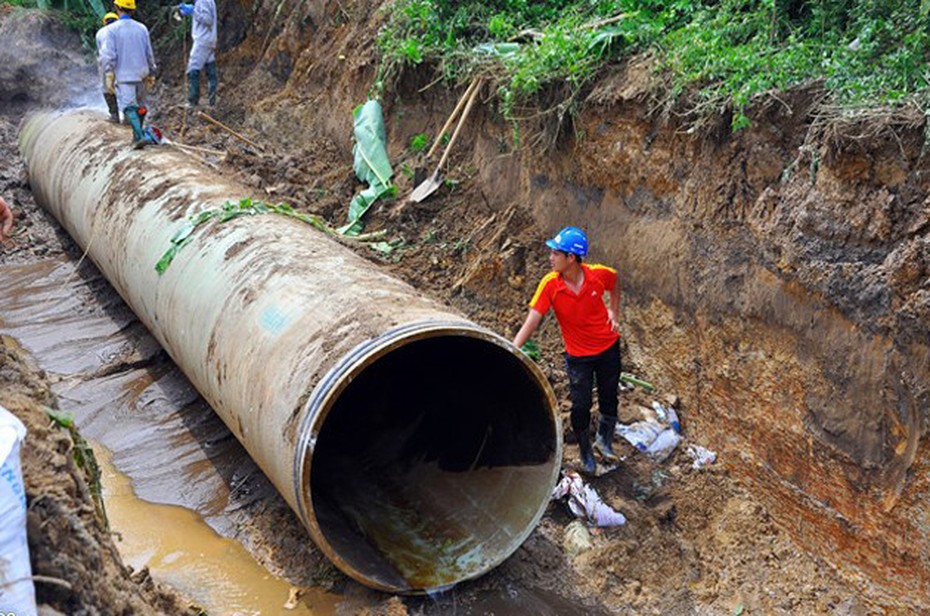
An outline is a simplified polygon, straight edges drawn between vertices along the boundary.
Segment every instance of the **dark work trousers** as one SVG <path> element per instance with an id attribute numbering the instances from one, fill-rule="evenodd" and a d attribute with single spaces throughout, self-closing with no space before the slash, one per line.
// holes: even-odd
<path id="1" fill-rule="evenodd" d="M 619 341 L 598 355 L 582 357 L 578 357 L 565 354 L 566 370 L 568 375 L 571 401 L 571 424 L 576 437 L 588 433 L 590 423 L 592 402 L 592 389 L 596 376 L 599 410 L 602 417 L 615 421 L 617 417 L 619 376 L 621 371 L 621 359 Z"/>

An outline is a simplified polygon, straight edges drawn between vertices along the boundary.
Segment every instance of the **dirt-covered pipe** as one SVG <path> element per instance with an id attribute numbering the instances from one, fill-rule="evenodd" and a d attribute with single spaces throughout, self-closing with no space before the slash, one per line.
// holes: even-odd
<path id="1" fill-rule="evenodd" d="M 304 222 L 275 213 L 200 224 L 161 276 L 154 267 L 190 216 L 251 195 L 251 191 L 166 146 L 132 151 L 124 128 L 108 124 L 96 113 L 82 111 L 31 116 L 24 124 L 19 138 L 36 200 L 49 210 L 87 253 L 237 437 L 303 521 L 314 541 L 341 570 L 366 585 L 395 592 L 423 592 L 448 586 L 491 570 L 517 549 L 542 516 L 557 477 L 561 454 L 561 433 L 555 398 L 542 372 L 507 341 L 415 291 Z"/>

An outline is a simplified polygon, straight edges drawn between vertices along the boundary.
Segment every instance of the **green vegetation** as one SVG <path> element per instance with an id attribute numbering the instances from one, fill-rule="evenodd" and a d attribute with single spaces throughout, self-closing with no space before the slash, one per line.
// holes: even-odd
<path id="1" fill-rule="evenodd" d="M 43 407 L 46 413 L 55 424 L 69 432 L 73 443 L 72 455 L 76 465 L 83 473 L 88 485 L 98 518 L 105 528 L 109 528 L 108 520 L 102 495 L 102 485 L 101 481 L 102 473 L 92 448 L 79 432 L 75 423 L 73 413 L 47 407 Z"/>
<path id="2" fill-rule="evenodd" d="M 426 151 L 430 144 L 429 136 L 424 133 L 418 133 L 410 138 L 409 147 L 412 152 L 417 153 Z"/>
<path id="3" fill-rule="evenodd" d="M 504 115 L 513 118 L 520 102 L 547 89 L 561 102 L 552 109 L 561 114 L 571 111 L 578 94 L 603 67 L 623 62 L 634 55 L 649 53 L 655 71 L 658 101 L 668 106 L 685 101 L 687 110 L 706 115 L 732 108 L 734 131 L 749 125 L 743 110 L 754 100 L 815 80 L 821 81 L 835 103 L 845 107 L 891 105 L 925 98 L 930 78 L 927 63 L 930 52 L 930 0 L 557 0 L 543 3 L 529 0 L 397 0 L 384 8 L 391 12 L 377 38 L 382 55 L 378 88 L 409 66 L 426 63 L 437 68 L 447 81 L 461 82 L 479 72 L 493 79 Z"/>
<path id="4" fill-rule="evenodd" d="M 182 248 L 193 239 L 192 233 L 199 227 L 212 220 L 218 223 L 223 223 L 240 217 L 273 214 L 289 217 L 310 225 L 330 235 L 341 235 L 339 231 L 332 228 L 318 215 L 299 212 L 287 203 L 274 204 L 243 197 L 239 202 L 226 201 L 222 207 L 205 210 L 187 217 L 181 226 L 170 239 L 170 246 L 155 265 L 155 269 L 160 276 L 165 272 Z M 356 235 L 349 238 L 361 242 L 380 242 L 385 232 L 375 232 Z M 397 247 L 395 243 L 390 246 L 391 250 Z M 382 248 L 375 248 L 383 252 Z"/>
<path id="5" fill-rule="evenodd" d="M 55 14 L 66 27 L 77 32 L 80 36 L 84 50 L 96 53 L 96 32 L 102 25 L 103 16 L 107 13 L 116 10 L 112 0 L 0 0 L 0 3 L 23 8 L 44 10 Z M 189 17 L 184 21 L 177 21 L 172 18 L 177 2 L 173 0 L 159 0 L 155 2 L 139 2 L 136 18 L 146 24 L 152 33 L 152 41 L 157 53 L 170 45 L 179 45 L 189 27 Z"/>
<path id="6" fill-rule="evenodd" d="M 55 12 L 65 26 L 76 31 L 80 34 L 84 48 L 90 50 L 95 49 L 95 32 L 100 27 L 102 18 L 108 10 L 109 3 L 102 0 L 2 0 L 0 3 L 25 8 L 35 8 Z"/>

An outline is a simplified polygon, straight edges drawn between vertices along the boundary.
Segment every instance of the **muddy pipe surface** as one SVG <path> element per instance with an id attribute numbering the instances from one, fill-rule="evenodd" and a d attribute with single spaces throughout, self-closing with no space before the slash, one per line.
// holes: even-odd
<path id="1" fill-rule="evenodd" d="M 554 394 L 538 367 L 504 339 L 421 294 L 307 224 L 277 213 L 200 224 L 162 276 L 154 268 L 189 216 L 253 195 L 251 190 L 165 146 L 131 151 L 127 129 L 106 123 L 97 112 L 73 111 L 32 115 L 21 127 L 20 142 L 36 201 L 49 210 L 91 258 L 239 440 L 302 520 L 316 544 L 342 571 L 365 585 L 393 592 L 418 593 L 446 587 L 487 572 L 512 554 L 540 521 L 558 474 L 561 457 L 561 431 Z"/>

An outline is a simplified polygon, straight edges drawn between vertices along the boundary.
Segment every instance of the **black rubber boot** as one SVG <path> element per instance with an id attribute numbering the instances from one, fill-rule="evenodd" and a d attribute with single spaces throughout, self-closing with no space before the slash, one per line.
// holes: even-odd
<path id="1" fill-rule="evenodd" d="M 199 104 L 200 92 L 200 70 L 193 70 L 187 73 L 188 81 L 188 103 L 190 107 L 195 107 Z"/>
<path id="2" fill-rule="evenodd" d="M 577 435 L 580 454 L 581 466 L 582 471 L 590 475 L 594 475 L 596 468 L 596 463 L 593 452 L 591 447 L 590 438 L 587 433 Z"/>
<path id="3" fill-rule="evenodd" d="M 210 107 L 215 107 L 217 100 L 217 89 L 218 85 L 217 66 L 215 62 L 211 62 L 206 64 L 204 68 L 206 73 L 208 88 L 208 99 Z"/>
<path id="4" fill-rule="evenodd" d="M 103 95 L 108 108 L 109 113 L 110 121 L 115 123 L 119 123 L 120 119 L 116 95 L 114 94 L 107 93 Z"/>
<path id="5" fill-rule="evenodd" d="M 612 444 L 616 422 L 616 419 L 602 417 L 599 421 L 598 429 L 594 447 L 597 451 L 606 461 L 613 462 L 618 462 L 619 458 L 613 450 Z"/>

